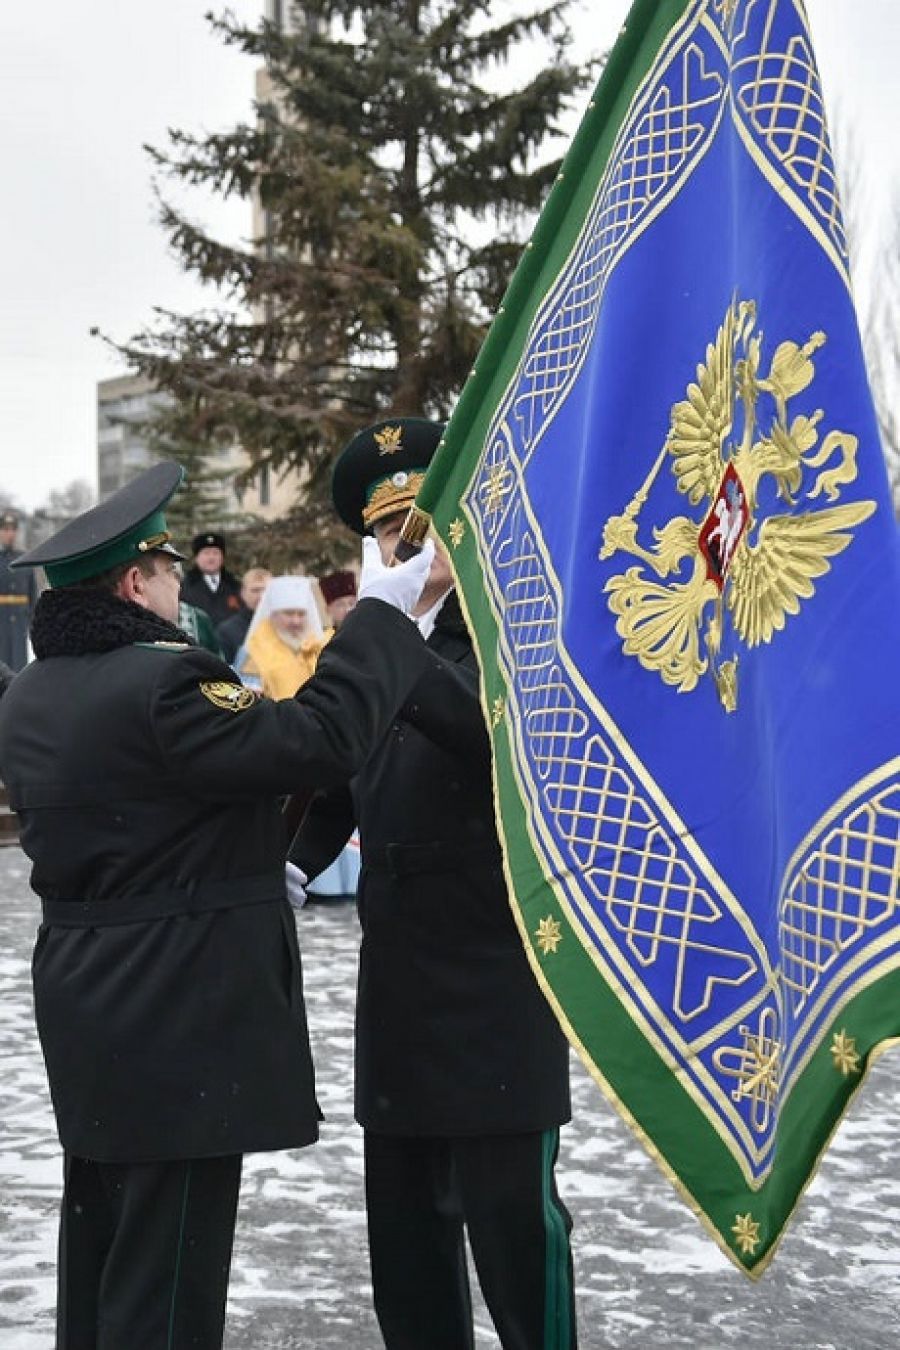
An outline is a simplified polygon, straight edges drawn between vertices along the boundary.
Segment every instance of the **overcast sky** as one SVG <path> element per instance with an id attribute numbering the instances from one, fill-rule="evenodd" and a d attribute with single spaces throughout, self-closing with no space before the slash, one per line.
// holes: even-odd
<path id="1" fill-rule="evenodd" d="M 47 0 L 25 5 L 0 4 L 0 64 L 4 113 L 0 123 L 0 160 L 4 170 L 5 208 L 0 219 L 0 489 L 26 508 L 44 503 L 50 489 L 80 478 L 96 482 L 96 382 L 123 371 L 89 331 L 93 325 L 123 340 L 149 320 L 153 306 L 189 309 L 203 305 L 204 295 L 178 270 L 155 219 L 150 167 L 142 144 L 164 145 L 167 126 L 196 131 L 226 128 L 251 115 L 254 67 L 211 34 L 203 16 L 215 0 Z M 889 245 L 892 204 L 900 186 L 900 98 L 896 73 L 900 65 L 900 0 L 807 0 L 826 94 L 860 147 L 871 207 L 873 252 Z M 595 51 L 609 47 L 630 8 L 629 0 L 594 0 L 583 5 L 579 30 Z M 206 217 L 232 236 L 249 233 L 249 212 L 242 206 Z M 259 18 L 263 0 L 230 0 L 230 8 L 249 23 Z M 199 199 L 193 213 L 202 219 L 204 206 Z"/>

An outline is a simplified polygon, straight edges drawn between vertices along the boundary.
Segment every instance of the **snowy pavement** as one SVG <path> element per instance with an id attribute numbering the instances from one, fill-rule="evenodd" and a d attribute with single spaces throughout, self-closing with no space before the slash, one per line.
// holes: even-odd
<path id="1" fill-rule="evenodd" d="M 574 1217 L 581 1350 L 723 1350 L 887 1350 L 900 1342 L 900 1050 L 878 1063 L 803 1202 L 771 1268 L 758 1284 L 751 1284 L 723 1257 L 573 1059 L 574 1122 L 563 1134 L 560 1190 Z M 357 935 L 352 906 L 320 903 L 299 915 L 308 1007 L 324 1122 L 320 1144 L 299 1152 L 252 1156 L 246 1160 L 229 1302 L 226 1350 L 376 1350 L 381 1343 L 369 1303 L 363 1204 L 361 1138 L 351 1110 L 352 1015 Z M 60 1160 L 31 1013 L 29 963 L 38 907 L 27 886 L 28 864 L 16 847 L 0 851 L 0 1350 L 49 1350 L 53 1343 L 54 1255 Z M 476 1308 L 479 1350 L 497 1345 L 483 1307 Z"/>

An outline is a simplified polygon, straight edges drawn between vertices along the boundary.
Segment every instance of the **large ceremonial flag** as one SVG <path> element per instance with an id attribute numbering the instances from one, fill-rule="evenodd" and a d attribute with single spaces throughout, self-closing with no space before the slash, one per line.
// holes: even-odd
<path id="1" fill-rule="evenodd" d="M 417 500 L 448 546 L 481 661 L 484 707 L 493 742 L 496 806 L 514 908 L 536 976 L 590 1070 L 731 1258 L 751 1275 L 760 1273 L 874 1055 L 900 1034 L 900 688 L 897 538 L 850 290 L 846 242 L 807 18 L 801 0 L 636 0 Z"/>

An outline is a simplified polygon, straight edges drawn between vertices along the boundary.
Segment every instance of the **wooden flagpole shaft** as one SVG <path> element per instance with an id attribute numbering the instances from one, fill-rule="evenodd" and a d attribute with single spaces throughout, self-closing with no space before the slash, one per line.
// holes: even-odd
<path id="1" fill-rule="evenodd" d="M 414 505 L 409 510 L 401 530 L 398 542 L 395 548 L 393 558 L 394 563 L 404 562 L 420 553 L 427 537 L 431 522 L 431 517 Z"/>

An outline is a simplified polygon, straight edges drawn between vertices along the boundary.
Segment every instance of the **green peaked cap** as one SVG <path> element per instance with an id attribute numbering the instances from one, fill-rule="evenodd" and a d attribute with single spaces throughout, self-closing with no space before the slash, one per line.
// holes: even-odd
<path id="1" fill-rule="evenodd" d="M 143 472 L 103 502 L 74 519 L 55 534 L 15 560 L 13 568 L 43 566 L 51 587 L 63 586 L 94 577 L 120 564 L 135 560 L 149 553 L 162 552 L 182 561 L 184 557 L 171 546 L 163 509 L 183 480 L 185 470 L 173 461 L 162 461 Z"/>
<path id="2" fill-rule="evenodd" d="M 383 420 L 359 431 L 344 448 L 335 462 L 332 479 L 332 500 L 338 515 L 356 533 L 363 535 L 378 521 L 391 514 L 408 510 L 413 503 L 443 434 L 445 424 L 424 418 L 403 416 Z"/>

